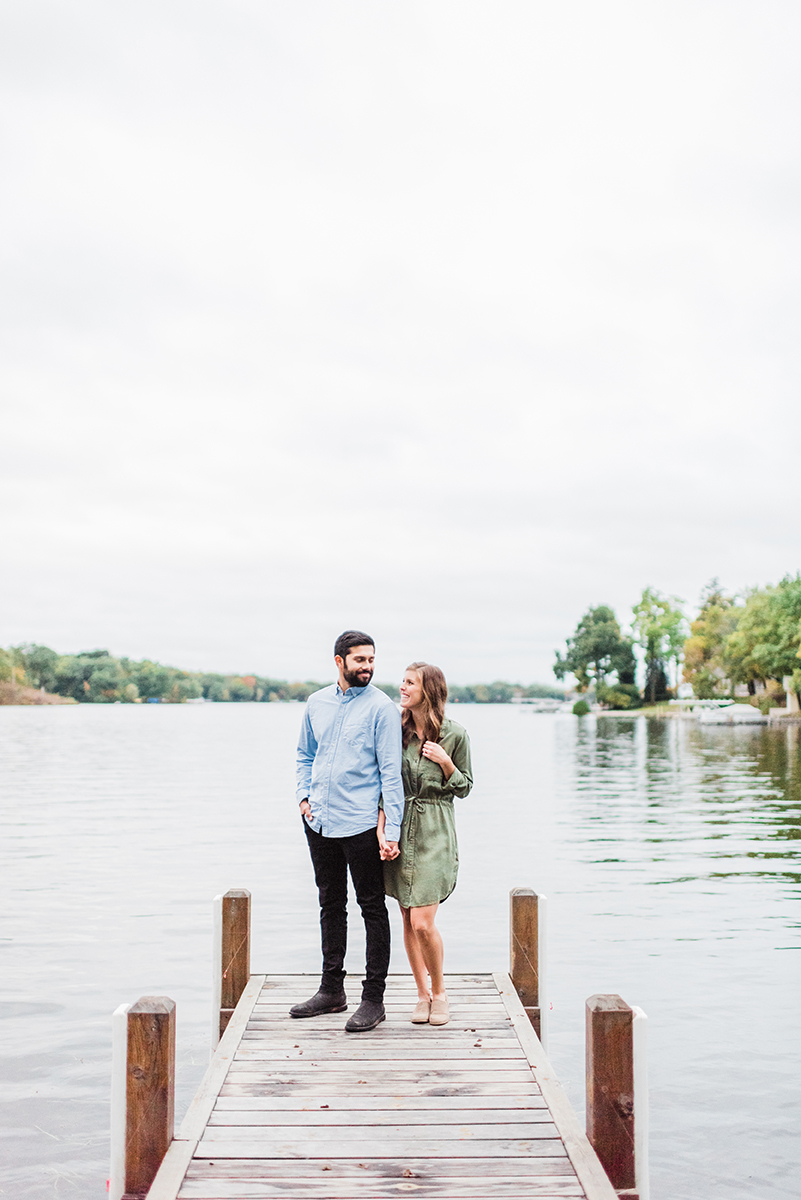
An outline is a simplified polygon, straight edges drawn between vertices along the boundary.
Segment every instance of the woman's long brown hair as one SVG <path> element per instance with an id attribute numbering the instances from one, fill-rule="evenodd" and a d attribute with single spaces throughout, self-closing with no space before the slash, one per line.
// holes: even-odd
<path id="1" fill-rule="evenodd" d="M 423 743 L 428 740 L 438 742 L 444 715 L 444 709 L 448 693 L 447 685 L 443 672 L 437 667 L 424 662 L 414 662 L 407 667 L 407 671 L 416 671 L 419 675 L 422 687 L 423 729 Z M 407 747 L 416 732 L 414 718 L 410 709 L 405 709 L 402 714 L 403 747 Z"/>

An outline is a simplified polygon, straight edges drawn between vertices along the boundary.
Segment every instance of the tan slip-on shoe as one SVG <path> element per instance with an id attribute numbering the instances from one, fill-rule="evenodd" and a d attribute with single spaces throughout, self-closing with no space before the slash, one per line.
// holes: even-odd
<path id="1" fill-rule="evenodd" d="M 448 1023 L 450 1018 L 448 999 L 438 999 L 434 998 L 431 1003 L 429 1018 L 430 1025 L 444 1025 Z"/>
<path id="2" fill-rule="evenodd" d="M 428 1023 L 431 1006 L 431 1001 L 427 999 L 419 999 L 411 1017 L 411 1022 L 417 1024 Z"/>

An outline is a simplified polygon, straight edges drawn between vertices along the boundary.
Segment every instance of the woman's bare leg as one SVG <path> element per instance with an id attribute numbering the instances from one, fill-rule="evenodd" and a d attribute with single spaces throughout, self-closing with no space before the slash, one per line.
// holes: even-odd
<path id="1" fill-rule="evenodd" d="M 411 933 L 415 939 L 416 949 L 430 978 L 431 994 L 434 999 L 445 999 L 447 995 L 445 988 L 443 973 L 444 949 L 441 936 L 435 924 L 435 919 L 439 904 L 433 904 L 408 910 Z"/>
<path id="2" fill-rule="evenodd" d="M 411 914 L 413 910 L 400 906 L 403 920 L 404 945 L 417 988 L 419 999 L 429 1000 L 432 998 L 430 989 L 429 974 L 422 951 L 412 925 Z"/>

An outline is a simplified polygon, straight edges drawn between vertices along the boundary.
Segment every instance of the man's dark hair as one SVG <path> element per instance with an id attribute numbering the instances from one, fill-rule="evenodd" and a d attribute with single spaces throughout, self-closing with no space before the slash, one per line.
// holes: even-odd
<path id="1" fill-rule="evenodd" d="M 362 631 L 356 630 L 346 630 L 336 639 L 334 650 L 335 656 L 340 656 L 345 662 L 349 650 L 356 646 L 367 645 L 371 645 L 375 650 L 375 644 L 373 638 Z"/>

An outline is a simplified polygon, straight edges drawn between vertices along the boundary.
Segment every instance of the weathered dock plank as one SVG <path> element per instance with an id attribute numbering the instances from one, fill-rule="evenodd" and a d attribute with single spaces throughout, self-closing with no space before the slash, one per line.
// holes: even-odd
<path id="1" fill-rule="evenodd" d="M 336 1163 L 336 1176 L 326 1173 L 332 1171 L 334 1165 L 330 1159 L 316 1159 L 310 1166 L 293 1160 L 282 1165 L 280 1178 L 319 1181 L 332 1188 L 338 1178 L 367 1181 L 382 1179 L 432 1181 L 432 1163 L 424 1158 L 410 1158 L 401 1163 L 395 1160 L 347 1161 Z M 533 1161 L 523 1158 L 506 1159 L 501 1178 L 540 1177 L 544 1174 L 561 1177 L 574 1175 L 569 1159 L 564 1155 L 551 1158 L 543 1157 Z M 446 1178 L 480 1178 L 485 1170 L 498 1169 L 492 1158 L 466 1160 L 461 1158 L 438 1159 L 435 1165 L 437 1177 Z M 196 1159 L 192 1166 L 193 1176 L 200 1168 L 210 1176 L 254 1178 L 256 1173 L 254 1163 L 248 1160 L 226 1162 Z M 406 1185 L 406 1190 L 413 1192 L 419 1185 L 415 1183 Z"/>
<path id="2" fill-rule="evenodd" d="M 409 978 L 391 978 L 386 992 L 387 1021 L 366 1035 L 344 1034 L 345 1013 L 292 1021 L 287 1010 L 314 990 L 314 981 L 303 976 L 252 977 L 223 1035 L 207 1075 L 149 1193 L 150 1200 L 374 1200 L 413 1195 L 448 1200 L 530 1196 L 543 1200 L 571 1197 L 616 1200 L 615 1195 L 564 1096 L 508 975 L 450 977 L 451 1022 L 443 1027 L 413 1026 L 408 1019 L 417 996 Z M 358 987 L 348 988 L 351 1005 L 359 1003 Z"/>
<path id="3" fill-rule="evenodd" d="M 348 1127 L 363 1126 L 372 1127 L 393 1125 L 397 1120 L 398 1109 L 375 1109 L 381 1098 L 375 1096 L 370 1109 L 343 1108 L 331 1110 L 327 1104 L 324 1111 L 306 1109 L 303 1121 L 306 1127 L 342 1127 L 344 1121 Z M 232 1110 L 218 1105 L 209 1120 L 209 1127 L 236 1125 L 240 1126 L 257 1125 L 265 1127 L 298 1125 L 297 1111 L 272 1111 L 254 1107 Z M 432 1109 L 429 1104 L 428 1109 L 405 1111 L 403 1119 L 403 1127 L 458 1124 L 464 1127 L 471 1120 L 471 1109 L 460 1108 Z M 494 1109 L 480 1108 L 478 1115 L 482 1128 L 492 1125 L 510 1125 L 514 1123 L 516 1112 L 524 1113 L 526 1122 L 550 1122 L 548 1107 L 513 1109 L 505 1107 Z M 510 1134 L 506 1129 L 503 1136 L 524 1136 L 524 1134 Z"/>
<path id="4" fill-rule="evenodd" d="M 339 1142 L 311 1137 L 307 1129 L 301 1129 L 294 1140 L 273 1141 L 265 1138 L 218 1140 L 212 1136 L 205 1136 L 198 1145 L 197 1153 L 209 1158 L 247 1158 L 263 1160 L 264 1174 L 269 1175 L 276 1165 L 267 1160 L 295 1159 L 304 1161 L 324 1154 L 330 1160 L 350 1159 L 354 1160 L 385 1159 L 389 1154 L 401 1161 L 413 1155 L 433 1159 L 458 1155 L 463 1158 L 482 1157 L 497 1158 L 513 1157 L 558 1156 L 564 1148 L 559 1138 L 541 1139 L 490 1139 L 481 1142 L 455 1137 L 439 1140 L 422 1137 L 388 1137 L 379 1145 L 366 1142 L 359 1129 L 359 1137 Z"/>
<path id="5" fill-rule="evenodd" d="M 469 1083 L 461 1082 L 457 1084 L 439 1081 L 429 1084 L 399 1080 L 394 1076 L 392 1084 L 393 1096 L 427 1097 L 434 1096 L 503 1096 L 540 1095 L 539 1089 L 529 1078 L 523 1082 L 509 1082 L 505 1077 L 499 1082 L 487 1082 L 486 1078 L 479 1082 Z M 292 1080 L 288 1078 L 277 1082 L 250 1076 L 246 1082 L 224 1083 L 220 1096 L 246 1096 L 261 1095 L 271 1097 L 286 1097 Z M 307 1101 L 312 1098 L 322 1099 L 334 1093 L 334 1084 L 305 1082 L 292 1088 L 294 1095 Z M 336 1094 L 340 1096 L 352 1096 L 355 1089 L 344 1086 L 337 1087 Z M 357 1085 L 358 1092 L 365 1096 L 373 1094 L 365 1079 L 363 1088 Z"/>
<path id="6" fill-rule="evenodd" d="M 302 1196 L 303 1200 L 375 1200 L 375 1187 L 361 1180 L 339 1181 L 332 1186 L 322 1183 L 312 1190 L 308 1185 L 293 1188 L 290 1181 L 252 1180 L 220 1180 L 215 1183 L 207 1178 L 193 1179 L 187 1181 L 180 1195 L 208 1200 L 242 1200 L 253 1196 L 270 1196 L 276 1200 L 282 1200 L 287 1196 Z M 487 1180 L 460 1180 L 458 1192 L 454 1192 L 451 1180 L 433 1181 L 427 1184 L 415 1184 L 414 1195 L 439 1196 L 448 1200 L 458 1195 L 479 1200 L 488 1196 L 504 1196 L 513 1200 L 519 1200 L 524 1187 L 526 1196 L 534 1196 L 540 1200 L 552 1200 L 558 1196 L 584 1196 L 578 1182 L 557 1176 L 533 1176 L 525 1179 L 494 1180 L 488 1189 Z M 398 1182 L 394 1191 L 390 1186 L 390 1195 L 409 1196 L 408 1190 L 403 1190 L 405 1182 Z M 385 1194 L 385 1185 L 380 1194 Z M 406 1180 L 405 1187 L 411 1187 Z"/>
<path id="7" fill-rule="evenodd" d="M 411 1183 L 407 1180 L 381 1180 L 381 1193 L 401 1197 L 415 1196 L 443 1198 L 463 1197 L 467 1200 L 478 1200 L 490 1196 L 520 1200 L 521 1194 L 545 1200 L 556 1197 L 584 1197 L 580 1184 L 574 1179 L 557 1175 L 493 1178 L 489 1188 L 485 1177 L 413 1181 L 414 1193 L 410 1192 Z M 333 1178 L 331 1183 L 321 1181 L 265 1180 L 235 1177 L 216 1180 L 206 1176 L 202 1178 L 188 1177 L 181 1195 L 199 1200 L 215 1200 L 235 1194 L 228 1190 L 233 1184 L 237 1200 L 254 1197 L 281 1200 L 286 1197 L 297 1197 L 303 1200 L 372 1200 L 376 1195 L 376 1184 L 372 1180 Z"/>
<path id="8" fill-rule="evenodd" d="M 259 1109 L 271 1112 L 303 1111 L 309 1115 L 321 1115 L 321 1110 L 347 1110 L 354 1113 L 361 1110 L 371 1112 L 379 1106 L 388 1111 L 397 1110 L 432 1112 L 430 1100 L 425 1097 L 391 1095 L 362 1095 L 339 1097 L 330 1096 L 325 1103 L 302 1097 L 220 1096 L 215 1107 L 217 1113 L 230 1109 L 244 1111 Z M 488 1113 L 513 1111 L 517 1109 L 548 1110 L 545 1102 L 538 1089 L 530 1094 L 501 1096 L 462 1094 L 458 1096 L 438 1096 L 437 1107 L 439 1111 L 480 1109 Z"/>

